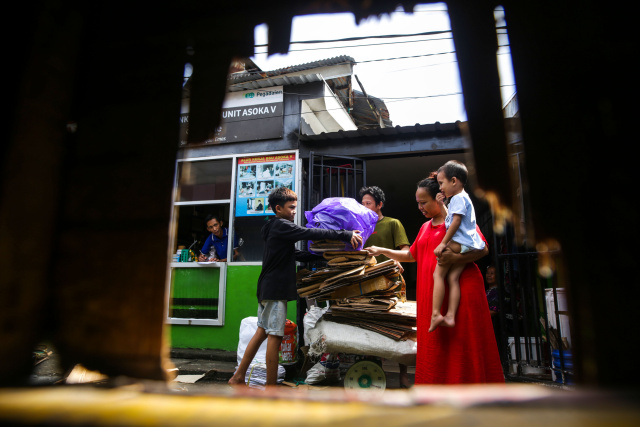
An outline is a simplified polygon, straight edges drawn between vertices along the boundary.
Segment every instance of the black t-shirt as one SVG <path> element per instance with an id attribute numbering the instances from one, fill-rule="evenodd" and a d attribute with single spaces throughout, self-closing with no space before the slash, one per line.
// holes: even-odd
<path id="1" fill-rule="evenodd" d="M 295 242 L 302 240 L 321 240 L 325 239 L 349 242 L 352 236 L 352 231 L 340 231 L 301 227 L 290 221 L 281 218 L 275 217 L 263 226 L 261 233 L 265 242 L 262 266 L 262 270 L 258 280 L 257 291 L 258 302 L 265 300 L 284 300 L 288 301 L 295 300 L 297 296 L 296 285 L 296 276 L 295 261 L 307 261 L 318 257 L 308 252 L 295 249 Z"/>

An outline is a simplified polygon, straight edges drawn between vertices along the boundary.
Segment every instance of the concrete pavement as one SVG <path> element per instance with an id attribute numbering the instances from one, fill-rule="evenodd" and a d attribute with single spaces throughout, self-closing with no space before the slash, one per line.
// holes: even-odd
<path id="1" fill-rule="evenodd" d="M 171 360 L 177 370 L 177 378 L 170 383 L 170 387 L 178 390 L 189 391 L 200 391 L 211 385 L 217 385 L 226 384 L 233 374 L 237 365 L 235 352 L 215 350 L 187 349 L 172 349 L 170 353 Z M 29 381 L 31 385 L 47 385 L 59 383 L 66 377 L 60 365 L 55 349 L 48 348 L 52 353 L 36 365 Z M 386 389 L 400 389 L 398 364 L 390 361 L 383 361 L 383 369 L 386 375 Z M 287 381 L 292 382 L 302 379 L 297 376 L 296 366 L 288 366 L 287 371 Z M 413 384 L 415 371 L 414 367 L 408 367 L 410 383 Z M 339 381 L 327 385 L 331 387 L 344 387 L 343 378 Z"/>

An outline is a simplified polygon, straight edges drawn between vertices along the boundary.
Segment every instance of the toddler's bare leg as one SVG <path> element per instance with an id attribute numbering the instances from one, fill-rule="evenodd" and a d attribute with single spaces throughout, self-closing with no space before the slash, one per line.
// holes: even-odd
<path id="1" fill-rule="evenodd" d="M 431 332 L 437 328 L 444 320 L 444 316 L 442 315 L 440 310 L 444 299 L 445 289 L 445 278 L 448 271 L 448 267 L 443 267 L 437 264 L 434 273 L 433 297 L 432 302 L 432 313 L 430 325 L 428 332 Z"/>
<path id="2" fill-rule="evenodd" d="M 462 272 L 466 264 L 455 264 L 450 267 L 447 277 L 449 288 L 449 296 L 448 309 L 441 326 L 451 327 L 455 327 L 455 318 L 459 304 L 461 295 L 459 279 Z"/>

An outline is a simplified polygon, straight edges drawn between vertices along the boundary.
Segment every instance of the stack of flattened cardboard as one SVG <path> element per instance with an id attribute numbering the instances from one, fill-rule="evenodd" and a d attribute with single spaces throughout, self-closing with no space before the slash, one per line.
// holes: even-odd
<path id="1" fill-rule="evenodd" d="M 331 311 L 323 316 L 335 321 L 372 330 L 395 339 L 409 339 L 415 331 L 416 319 L 415 310 L 407 310 L 404 304 L 401 309 L 396 309 L 397 304 L 404 301 L 404 282 L 394 261 L 390 260 L 379 263 L 365 251 L 325 251 L 322 256 L 327 260 L 327 267 L 313 272 L 304 269 L 298 273 L 298 295 L 321 301 L 332 301 Z"/>
<path id="2" fill-rule="evenodd" d="M 328 251 L 323 254 L 324 258 L 328 260 L 327 267 L 317 271 L 298 274 L 298 294 L 302 297 L 308 297 L 319 301 L 334 300 L 365 295 L 374 291 L 387 290 L 396 284 L 384 276 L 387 275 L 397 275 L 398 270 L 394 262 L 389 260 L 377 265 L 375 257 L 369 256 L 366 251 Z"/>
<path id="3" fill-rule="evenodd" d="M 396 340 L 416 339 L 416 301 L 408 301 L 404 302 L 398 301 L 393 308 L 385 311 L 361 309 L 354 307 L 348 307 L 337 305 L 332 306 L 330 312 L 324 314 L 323 318 L 332 322 L 343 323 L 377 332 Z"/>

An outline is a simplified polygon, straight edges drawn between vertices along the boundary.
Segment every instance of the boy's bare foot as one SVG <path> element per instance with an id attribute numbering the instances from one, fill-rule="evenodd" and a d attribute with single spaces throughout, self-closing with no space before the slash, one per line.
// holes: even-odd
<path id="1" fill-rule="evenodd" d="M 433 331 L 443 322 L 445 318 L 440 313 L 432 315 L 431 320 L 430 326 L 428 330 L 428 332 L 432 332 Z"/>
<path id="2" fill-rule="evenodd" d="M 455 327 L 455 316 L 451 316 L 448 315 L 444 316 L 441 326 L 449 327 L 451 328 Z"/>
<path id="3" fill-rule="evenodd" d="M 245 385 L 246 383 L 245 378 L 240 378 L 235 375 L 231 377 L 228 382 L 229 385 Z"/>

